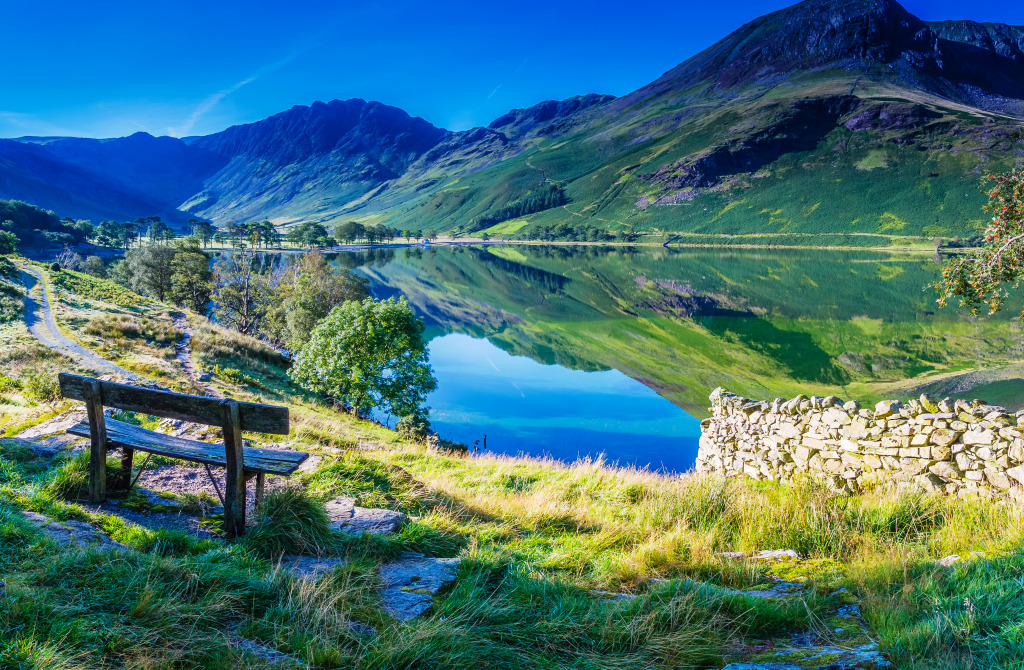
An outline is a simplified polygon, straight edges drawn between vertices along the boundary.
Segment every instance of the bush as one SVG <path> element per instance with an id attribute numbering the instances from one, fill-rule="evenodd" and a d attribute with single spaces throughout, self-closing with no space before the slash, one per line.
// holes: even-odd
<path id="1" fill-rule="evenodd" d="M 183 335 L 173 325 L 161 322 L 157 320 L 144 317 L 140 319 L 121 315 L 111 315 L 93 318 L 84 328 L 85 333 L 105 338 L 120 339 L 145 339 L 161 345 L 169 345 L 178 341 Z"/>
<path id="2" fill-rule="evenodd" d="M 23 382 L 23 388 L 26 394 L 31 398 L 48 404 L 56 402 L 60 397 L 60 390 L 58 381 L 56 375 L 48 371 L 42 372 L 31 372 L 26 375 Z"/>
<path id="3" fill-rule="evenodd" d="M 286 553 L 318 555 L 331 547 L 335 541 L 324 504 L 310 495 L 303 489 L 296 487 L 288 487 L 269 492 L 255 512 L 256 524 L 245 536 L 244 543 L 253 551 L 266 557 L 277 557 Z"/>
<path id="4" fill-rule="evenodd" d="M 56 272 L 58 272 L 62 270 L 61 264 L 57 262 L 53 262 L 50 266 L 49 270 Z"/>
<path id="5" fill-rule="evenodd" d="M 430 431 L 431 424 L 426 414 L 426 410 L 420 410 L 401 419 L 396 425 L 396 430 L 402 438 L 411 441 L 421 441 L 426 439 Z"/>

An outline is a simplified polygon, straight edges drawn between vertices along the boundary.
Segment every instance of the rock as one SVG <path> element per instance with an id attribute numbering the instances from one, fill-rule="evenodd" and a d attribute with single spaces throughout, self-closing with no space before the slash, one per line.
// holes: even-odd
<path id="1" fill-rule="evenodd" d="M 332 523 L 343 522 L 349 520 L 353 515 L 356 499 L 351 497 L 341 496 L 325 502 L 325 506 L 328 516 Z"/>
<path id="2" fill-rule="evenodd" d="M 399 531 L 408 521 L 408 517 L 404 513 L 392 510 L 355 507 L 355 498 L 342 496 L 329 501 L 325 505 L 333 529 L 351 533 L 368 532 L 374 534 L 389 534 Z"/>
<path id="3" fill-rule="evenodd" d="M 204 371 L 198 374 L 197 380 L 200 382 L 210 382 L 213 378 L 213 374 L 208 371 Z"/>
<path id="4" fill-rule="evenodd" d="M 885 418 L 897 413 L 900 408 L 900 404 L 898 401 L 890 400 L 885 400 L 876 404 L 875 409 L 875 418 L 878 419 Z"/>
<path id="5" fill-rule="evenodd" d="M 952 443 L 956 441 L 959 435 L 956 431 L 944 428 L 938 428 L 929 435 L 929 441 L 934 445 L 942 447 L 949 447 Z"/>
<path id="6" fill-rule="evenodd" d="M 231 638 L 229 644 L 234 648 L 243 652 L 250 654 L 271 665 L 277 666 L 281 665 L 290 666 L 305 666 L 305 664 L 298 659 L 290 655 L 275 650 L 250 640 L 237 636 Z"/>
<path id="7" fill-rule="evenodd" d="M 295 577 L 314 580 L 337 567 L 345 565 L 347 561 L 341 558 L 325 558 L 291 555 L 284 555 L 279 564 L 282 569 L 289 570 Z"/>
<path id="8" fill-rule="evenodd" d="M 368 532 L 374 534 L 391 534 L 396 532 L 408 523 L 408 517 L 404 513 L 391 510 L 354 507 L 352 518 L 340 525 L 339 529 L 345 532 L 354 533 Z"/>
<path id="9" fill-rule="evenodd" d="M 615 592 L 600 590 L 591 590 L 591 593 L 599 597 L 603 603 L 608 604 L 621 601 L 628 601 L 635 600 L 637 596 L 634 594 Z"/>
<path id="10" fill-rule="evenodd" d="M 991 432 L 984 430 L 971 430 L 964 433 L 962 440 L 965 445 L 991 445 L 994 441 L 994 437 Z"/>
<path id="11" fill-rule="evenodd" d="M 723 670 L 802 670 L 800 666 L 788 662 L 786 663 L 773 663 L 763 664 L 741 663 L 732 663 L 724 667 Z"/>
<path id="12" fill-rule="evenodd" d="M 30 440 L 59 433 L 65 433 L 67 429 L 82 421 L 87 421 L 87 416 L 84 409 L 74 409 L 56 416 L 48 420 L 26 429 L 14 436 L 24 440 Z"/>
<path id="13" fill-rule="evenodd" d="M 948 567 L 961 560 L 961 556 L 955 554 L 947 556 L 936 561 L 936 564 L 943 567 Z"/>
<path id="14" fill-rule="evenodd" d="M 385 612 L 397 619 L 407 621 L 430 611 L 433 606 L 433 596 L 438 594 L 455 580 L 460 559 L 454 558 L 407 558 L 380 566 L 379 575 L 384 585 L 380 595 Z"/>
<path id="15" fill-rule="evenodd" d="M 941 461 L 929 467 L 929 472 L 938 476 L 948 479 L 958 479 L 962 478 L 962 473 L 953 464 L 946 461 Z"/>
<path id="16" fill-rule="evenodd" d="M 796 551 L 788 549 L 781 549 L 779 550 L 765 550 L 755 553 L 751 558 L 762 560 L 801 560 L 801 556 Z"/>
<path id="17" fill-rule="evenodd" d="M 1011 485 L 1010 481 L 1006 474 L 997 470 L 986 468 L 985 473 L 985 477 L 990 484 L 1001 490 L 1008 490 Z"/>
<path id="18" fill-rule="evenodd" d="M 1024 464 L 1007 470 L 1005 473 L 1021 484 L 1024 485 Z"/>
<path id="19" fill-rule="evenodd" d="M 739 591 L 735 591 L 735 593 L 758 599 L 780 599 L 799 595 L 804 588 L 800 585 L 795 583 L 779 580 L 768 588 L 764 589 L 754 589 Z"/>
<path id="20" fill-rule="evenodd" d="M 747 555 L 746 552 L 721 552 L 715 555 L 723 558 L 733 560 L 742 559 Z"/>
<path id="21" fill-rule="evenodd" d="M 79 521 L 56 522 L 45 515 L 34 512 L 26 511 L 21 513 L 24 518 L 41 531 L 48 537 L 59 544 L 79 547 L 94 546 L 102 550 L 127 549 L 124 545 L 114 541 L 90 524 Z"/>

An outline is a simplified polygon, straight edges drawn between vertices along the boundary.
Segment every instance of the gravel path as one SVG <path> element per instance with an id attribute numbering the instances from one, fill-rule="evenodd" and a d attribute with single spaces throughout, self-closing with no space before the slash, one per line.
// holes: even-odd
<path id="1" fill-rule="evenodd" d="M 49 299 L 48 290 L 41 274 L 33 268 L 26 266 L 20 266 L 27 291 L 25 299 L 25 319 L 28 330 L 38 341 L 48 348 L 68 356 L 83 366 L 107 374 L 117 374 L 132 380 L 139 380 L 136 375 L 104 359 L 61 334 L 54 318 Z M 40 287 L 40 301 L 32 297 L 31 290 L 38 283 Z"/>

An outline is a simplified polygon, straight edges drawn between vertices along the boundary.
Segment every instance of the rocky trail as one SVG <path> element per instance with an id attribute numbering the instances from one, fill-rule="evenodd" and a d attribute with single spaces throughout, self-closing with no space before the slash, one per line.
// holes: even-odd
<path id="1" fill-rule="evenodd" d="M 175 357 L 190 380 L 209 396 L 219 398 L 225 397 L 220 391 L 204 383 L 209 380 L 209 373 L 200 372 L 196 366 L 191 351 L 190 342 L 195 333 L 186 315 L 180 312 L 173 312 L 171 315 L 175 329 L 182 333 L 182 338 L 175 343 Z"/>

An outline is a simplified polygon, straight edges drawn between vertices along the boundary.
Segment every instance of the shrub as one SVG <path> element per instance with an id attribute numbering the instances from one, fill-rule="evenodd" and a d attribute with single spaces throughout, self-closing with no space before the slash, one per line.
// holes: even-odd
<path id="1" fill-rule="evenodd" d="M 91 320 L 84 328 L 85 333 L 105 338 L 122 339 L 145 339 L 161 345 L 168 345 L 178 341 L 183 334 L 170 324 L 163 323 L 157 320 L 144 317 L 140 319 L 122 315 L 100 316 Z"/>
<path id="2" fill-rule="evenodd" d="M 26 395 L 35 400 L 49 404 L 56 402 L 60 397 L 60 390 L 58 381 L 56 375 L 49 371 L 42 372 L 31 372 L 25 375 L 23 386 Z"/>
<path id="3" fill-rule="evenodd" d="M 330 521 L 323 503 L 299 487 L 288 487 L 269 492 L 259 507 L 255 510 L 256 524 L 245 536 L 244 542 L 251 550 L 268 557 L 277 557 L 285 553 L 308 554 L 316 555 L 331 547 L 335 541 L 330 525 Z"/>
<path id="4" fill-rule="evenodd" d="M 22 388 L 22 384 L 20 380 L 7 377 L 0 376 L 0 394 L 10 393 L 11 392 Z"/>
<path id="5" fill-rule="evenodd" d="M 22 292 L 16 287 L 4 281 L 0 280 L 0 324 L 9 322 L 22 317 L 23 303 Z"/>
<path id="6" fill-rule="evenodd" d="M 404 439 L 412 441 L 421 441 L 426 439 L 430 431 L 431 424 L 424 409 L 418 411 L 401 419 L 396 425 L 396 429 L 400 436 Z"/>

